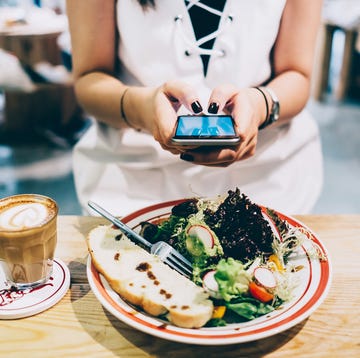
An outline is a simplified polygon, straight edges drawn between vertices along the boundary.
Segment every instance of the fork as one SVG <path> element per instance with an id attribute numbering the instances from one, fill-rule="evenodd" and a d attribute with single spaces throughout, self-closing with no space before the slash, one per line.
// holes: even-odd
<path id="1" fill-rule="evenodd" d="M 133 230 L 119 219 L 114 216 L 97 204 L 91 201 L 89 201 L 87 205 L 97 212 L 102 216 L 107 219 L 115 225 L 132 241 L 134 241 L 143 245 L 149 250 L 151 254 L 158 256 L 161 260 L 173 269 L 177 271 L 181 274 L 189 278 L 192 276 L 192 264 L 181 254 L 170 245 L 164 241 L 160 241 L 153 244 L 148 241 L 143 237 Z"/>

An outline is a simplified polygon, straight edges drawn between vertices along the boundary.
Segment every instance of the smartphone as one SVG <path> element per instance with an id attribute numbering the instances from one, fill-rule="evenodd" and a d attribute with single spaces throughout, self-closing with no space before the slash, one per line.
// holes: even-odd
<path id="1" fill-rule="evenodd" d="M 178 117 L 174 135 L 172 138 L 172 142 L 184 145 L 231 145 L 235 145 L 239 143 L 240 139 L 237 135 L 234 126 L 234 122 L 232 117 L 228 115 L 182 115 Z"/>

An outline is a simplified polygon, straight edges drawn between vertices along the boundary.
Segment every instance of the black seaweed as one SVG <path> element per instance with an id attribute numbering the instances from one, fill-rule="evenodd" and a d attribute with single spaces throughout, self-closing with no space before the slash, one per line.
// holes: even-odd
<path id="1" fill-rule="evenodd" d="M 205 212 L 205 221 L 216 234 L 223 248 L 225 257 L 232 257 L 241 261 L 253 260 L 255 257 L 272 253 L 273 232 L 269 224 L 262 214 L 261 208 L 257 205 L 251 202 L 245 194 L 242 194 L 237 187 L 235 191 L 229 191 L 227 197 L 215 212 L 208 209 Z"/>
<path id="2" fill-rule="evenodd" d="M 155 242 L 154 239 L 156 236 L 158 232 L 158 226 L 152 223 L 145 221 L 140 223 L 141 227 L 140 231 L 140 235 L 150 242 L 153 243 Z"/>
<path id="3" fill-rule="evenodd" d="M 189 217 L 192 214 L 194 214 L 198 212 L 198 206 L 197 208 L 198 199 L 194 198 L 185 201 L 179 204 L 174 206 L 172 209 L 172 215 L 185 218 Z"/>

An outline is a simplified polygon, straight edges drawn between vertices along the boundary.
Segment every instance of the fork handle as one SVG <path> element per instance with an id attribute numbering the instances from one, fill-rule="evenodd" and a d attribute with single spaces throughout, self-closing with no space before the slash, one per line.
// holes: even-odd
<path id="1" fill-rule="evenodd" d="M 149 249 L 152 247 L 152 244 L 133 230 L 119 219 L 114 216 L 111 214 L 106 210 L 97 204 L 89 200 L 88 205 L 90 207 L 107 219 L 119 228 L 130 240 L 134 240 L 144 245 Z"/>

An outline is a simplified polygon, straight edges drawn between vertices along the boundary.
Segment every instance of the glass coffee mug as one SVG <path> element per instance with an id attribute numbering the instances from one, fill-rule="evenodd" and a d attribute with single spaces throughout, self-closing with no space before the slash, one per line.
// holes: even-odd
<path id="1" fill-rule="evenodd" d="M 53 266 L 53 261 L 57 240 L 57 224 L 58 206 L 54 200 L 45 196 L 34 194 L 20 194 L 0 199 L 0 263 L 1 267 L 4 272 L 8 285 L 17 289 L 26 289 L 38 286 L 46 282 L 51 277 Z"/>

